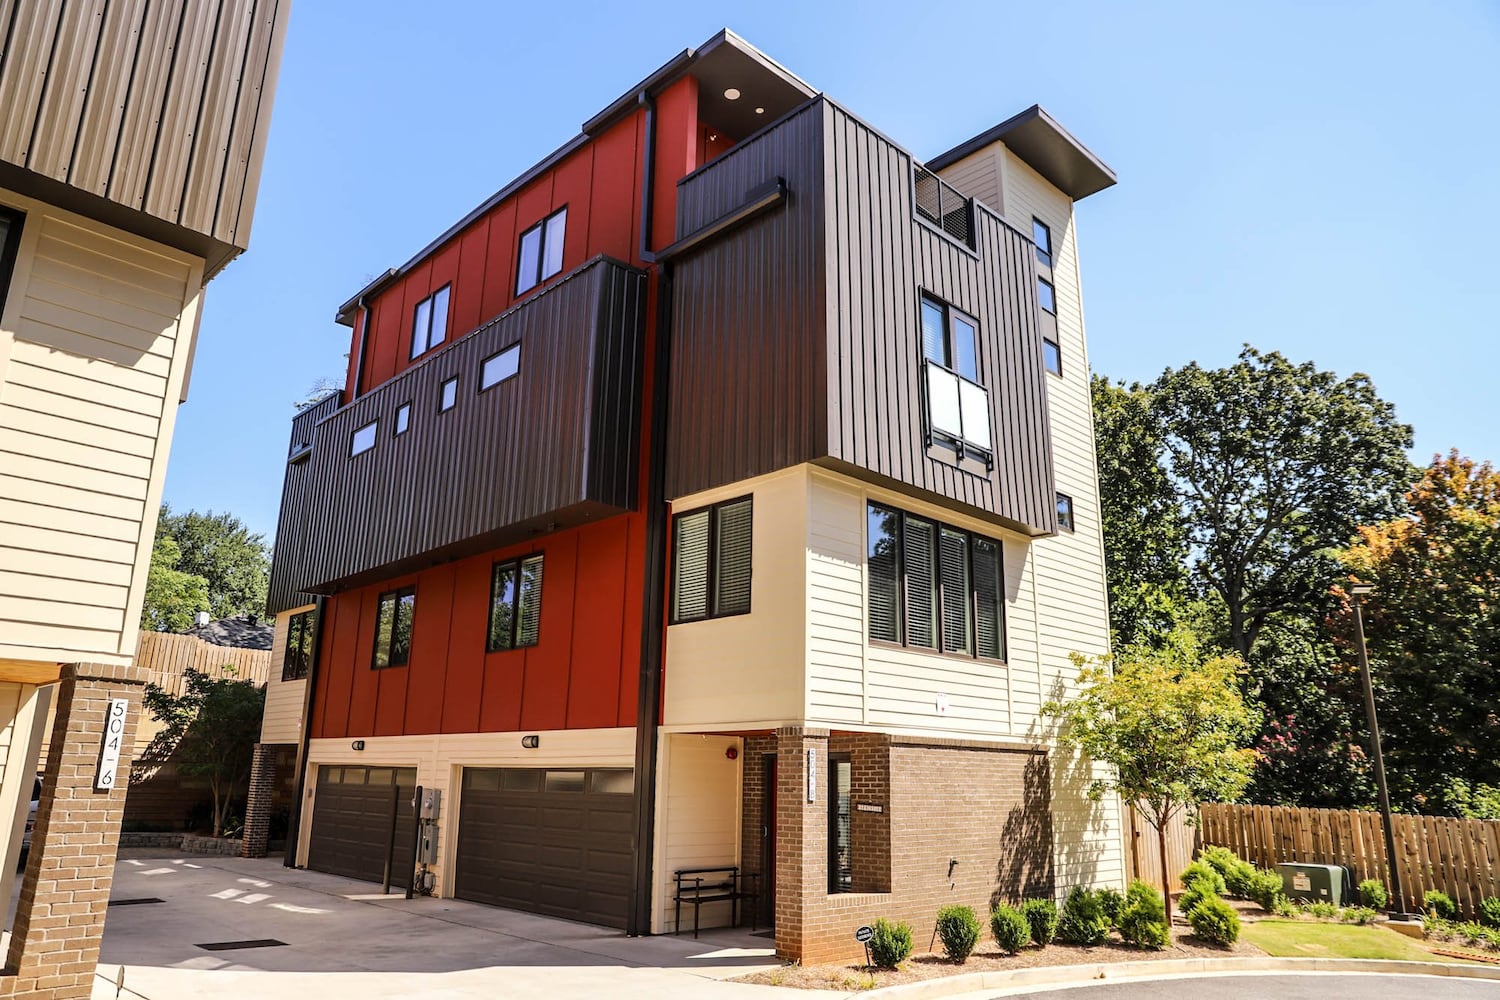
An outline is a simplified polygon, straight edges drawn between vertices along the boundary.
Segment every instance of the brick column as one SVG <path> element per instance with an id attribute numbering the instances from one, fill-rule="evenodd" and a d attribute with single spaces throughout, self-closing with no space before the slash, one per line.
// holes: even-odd
<path id="1" fill-rule="evenodd" d="M 135 667 L 77 664 L 63 667 L 32 847 L 21 888 L 7 962 L 0 978 L 0 995 L 61 1000 L 90 997 L 110 892 L 146 671 Z M 128 700 L 115 786 L 110 791 L 97 791 L 94 785 L 110 700 L 117 698 Z"/>
<path id="2" fill-rule="evenodd" d="M 269 814 L 273 796 L 279 745 L 273 744 L 255 744 L 246 802 L 240 856 L 246 858 L 263 858 L 267 856 L 269 827 Z"/>
<path id="3" fill-rule="evenodd" d="M 827 896 L 828 756 L 828 730 L 786 726 L 776 731 L 778 758 L 776 872 L 776 956 L 798 962 L 804 956 L 806 939 L 819 912 L 819 902 Z M 808 775 L 809 751 L 814 759 L 816 800 L 808 802 Z"/>

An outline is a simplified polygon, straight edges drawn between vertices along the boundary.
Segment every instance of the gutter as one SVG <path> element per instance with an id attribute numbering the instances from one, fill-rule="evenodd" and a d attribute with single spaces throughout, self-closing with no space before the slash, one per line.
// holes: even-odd
<path id="1" fill-rule="evenodd" d="M 303 730 L 298 752 L 295 789 L 289 813 L 287 841 L 283 859 L 284 867 L 295 868 L 300 837 L 300 823 L 302 807 L 305 797 L 312 714 L 315 703 L 316 683 L 321 662 L 322 638 L 327 597 L 317 596 L 315 600 L 315 627 L 313 653 L 308 672 L 302 712 Z"/>

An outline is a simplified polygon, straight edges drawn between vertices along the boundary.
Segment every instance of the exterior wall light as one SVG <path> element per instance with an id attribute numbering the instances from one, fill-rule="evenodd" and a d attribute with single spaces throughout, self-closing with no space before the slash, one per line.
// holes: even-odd
<path id="1" fill-rule="evenodd" d="M 527 735 L 522 737 L 521 746 L 527 749 L 535 749 L 539 747 L 540 739 L 538 734 Z"/>

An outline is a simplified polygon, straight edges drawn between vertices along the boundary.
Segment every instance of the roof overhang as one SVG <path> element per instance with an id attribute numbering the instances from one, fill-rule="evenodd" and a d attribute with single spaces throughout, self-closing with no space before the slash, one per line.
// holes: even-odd
<path id="1" fill-rule="evenodd" d="M 1014 154 L 1075 201 L 1114 185 L 1117 181 L 1114 171 L 1075 138 L 1038 104 L 1029 108 L 986 131 L 926 161 L 925 166 L 934 171 L 941 170 L 997 142 L 1002 142 Z"/>

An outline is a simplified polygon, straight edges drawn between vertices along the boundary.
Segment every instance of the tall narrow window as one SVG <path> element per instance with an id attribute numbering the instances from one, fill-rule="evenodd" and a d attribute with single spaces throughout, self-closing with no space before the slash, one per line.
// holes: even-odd
<path id="1" fill-rule="evenodd" d="M 746 497 L 677 515 L 673 522 L 672 623 L 749 613 L 751 606 L 753 527 L 753 507 L 751 498 Z"/>
<path id="2" fill-rule="evenodd" d="M 442 382 L 440 386 L 439 412 L 444 412 L 451 409 L 456 405 L 458 381 L 456 376 Z"/>
<path id="3" fill-rule="evenodd" d="M 560 272 L 562 268 L 566 221 L 566 208 L 562 208 L 521 233 L 519 244 L 516 294 L 520 295 L 545 280 Z"/>
<path id="4" fill-rule="evenodd" d="M 1057 507 L 1057 517 L 1059 529 L 1071 532 L 1075 530 L 1073 506 L 1073 501 L 1071 497 L 1060 493 L 1056 495 Z"/>
<path id="5" fill-rule="evenodd" d="M 1038 264 L 1049 269 L 1052 267 L 1052 246 L 1050 228 L 1044 223 L 1033 217 L 1033 241 L 1035 245 Z"/>
<path id="6" fill-rule="evenodd" d="M 493 568 L 490 613 L 486 648 L 488 652 L 538 645 L 543 572 L 543 556 L 539 555 L 497 564 Z"/>
<path id="7" fill-rule="evenodd" d="M 315 611 L 309 610 L 291 616 L 288 622 L 288 630 L 284 654 L 282 681 L 290 681 L 305 678 L 309 673 L 312 649 Z"/>
<path id="8" fill-rule="evenodd" d="M 867 506 L 868 629 L 870 639 L 954 654 L 1004 659 L 1003 580 L 1002 550 L 998 541 L 870 502 Z"/>
<path id="9" fill-rule="evenodd" d="M 1052 283 L 1044 279 L 1038 279 L 1038 300 L 1042 309 L 1051 314 L 1056 315 L 1055 291 Z"/>
<path id="10" fill-rule="evenodd" d="M 414 617 L 415 587 L 406 587 L 381 594 L 378 599 L 375 635 L 371 667 L 375 669 L 407 665 L 409 658 Z"/>
<path id="11" fill-rule="evenodd" d="M 1043 342 L 1044 366 L 1047 371 L 1057 375 L 1061 375 L 1061 359 L 1060 346 L 1058 342 L 1044 335 Z"/>
<path id="12" fill-rule="evenodd" d="M 393 434 L 397 436 L 406 433 L 410 425 L 410 415 L 411 407 L 410 403 L 403 403 L 396 409 Z"/>
<path id="13" fill-rule="evenodd" d="M 828 754 L 828 796 L 829 810 L 828 865 L 829 883 L 828 890 L 830 894 L 852 892 L 852 762 L 848 754 Z"/>
<path id="14" fill-rule="evenodd" d="M 445 341 L 448 320 L 450 285 L 446 285 L 417 304 L 414 311 L 410 353 L 410 358 L 414 359 Z"/>
<path id="15" fill-rule="evenodd" d="M 923 354 L 926 361 L 926 385 L 927 423 L 932 439 L 955 446 L 962 456 L 966 445 L 980 453 L 987 461 L 992 447 L 990 409 L 987 389 L 980 382 L 979 349 L 979 329 L 976 320 L 948 304 L 924 295 L 921 300 L 921 329 Z"/>

